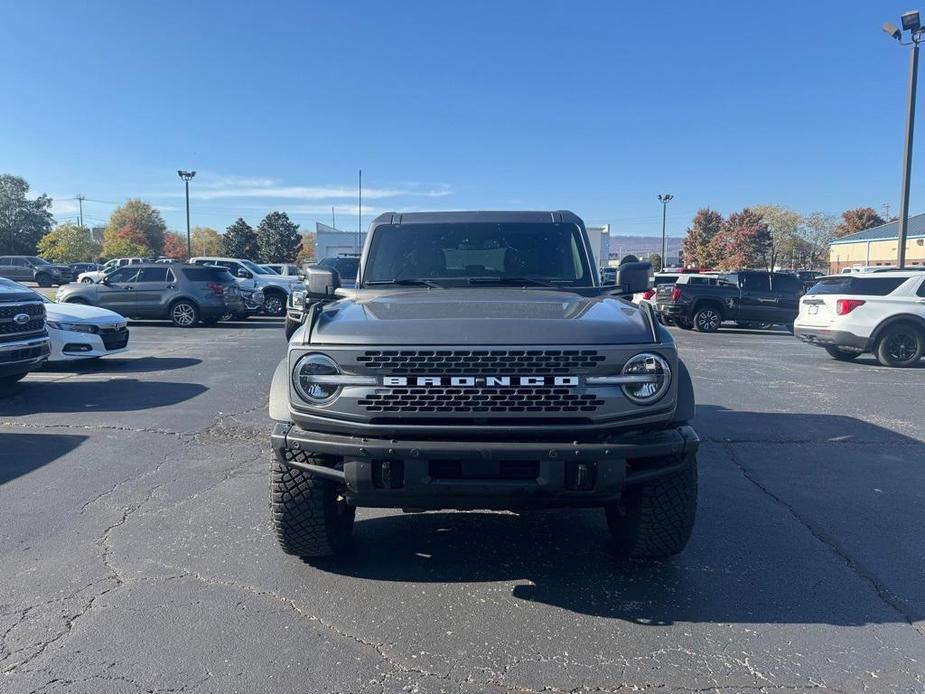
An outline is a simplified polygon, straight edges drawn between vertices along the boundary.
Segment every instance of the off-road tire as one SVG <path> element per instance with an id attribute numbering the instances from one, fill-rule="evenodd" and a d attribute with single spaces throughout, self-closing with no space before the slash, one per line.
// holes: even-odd
<path id="1" fill-rule="evenodd" d="M 891 367 L 907 367 L 915 365 L 925 353 L 925 334 L 921 328 L 909 322 L 899 322 L 888 326 L 879 337 L 875 351 L 875 355 L 880 364 Z"/>
<path id="2" fill-rule="evenodd" d="M 178 299 L 171 304 L 168 311 L 168 318 L 174 326 L 185 328 L 195 327 L 199 321 L 200 312 L 197 306 L 191 301 L 183 299 Z"/>
<path id="3" fill-rule="evenodd" d="M 833 358 L 840 361 L 852 361 L 860 355 L 860 352 L 847 351 L 837 346 L 828 345 L 824 347 L 825 351 Z"/>
<path id="4" fill-rule="evenodd" d="M 346 504 L 341 498 L 337 483 L 323 479 L 289 466 L 274 457 L 270 470 L 270 503 L 273 526 L 279 544 L 285 553 L 305 558 L 325 557 L 341 554 L 349 547 L 355 516 L 355 507 Z M 305 457 L 304 463 L 324 465 L 324 461 Z"/>
<path id="5" fill-rule="evenodd" d="M 693 322 L 685 318 L 675 318 L 675 323 L 678 327 L 684 330 L 693 330 Z"/>
<path id="6" fill-rule="evenodd" d="M 34 278 L 40 288 L 48 288 L 52 286 L 52 282 L 51 278 L 48 274 L 44 273 L 40 273 Z"/>
<path id="7" fill-rule="evenodd" d="M 682 551 L 690 538 L 696 514 L 698 481 L 696 455 L 687 455 L 683 469 L 647 483 L 627 486 L 620 502 L 606 507 L 605 511 L 615 550 L 620 555 L 635 558 L 657 559 L 672 556 Z"/>
<path id="8" fill-rule="evenodd" d="M 711 304 L 709 304 L 698 308 L 693 317 L 693 329 L 699 332 L 709 333 L 716 332 L 719 328 L 722 321 L 722 315 L 719 309 Z"/>

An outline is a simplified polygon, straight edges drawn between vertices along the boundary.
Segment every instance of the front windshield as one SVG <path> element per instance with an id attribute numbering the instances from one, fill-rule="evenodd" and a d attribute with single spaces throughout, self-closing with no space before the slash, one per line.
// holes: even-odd
<path id="1" fill-rule="evenodd" d="M 39 257 L 32 256 L 27 258 L 27 260 L 34 264 L 39 265 L 50 265 L 51 263 Z"/>
<path id="2" fill-rule="evenodd" d="M 593 284 L 580 230 L 577 226 L 565 224 L 499 223 L 386 225 L 378 227 L 373 234 L 363 283 L 377 283 L 407 280 L 427 280 L 443 284 L 488 283 L 522 279 L 565 286 L 589 286 Z"/>
<path id="3" fill-rule="evenodd" d="M 268 271 L 262 268 L 256 264 L 251 261 L 247 260 L 240 260 L 239 262 L 243 265 L 249 270 L 255 274 L 264 275 L 277 274 Z"/>

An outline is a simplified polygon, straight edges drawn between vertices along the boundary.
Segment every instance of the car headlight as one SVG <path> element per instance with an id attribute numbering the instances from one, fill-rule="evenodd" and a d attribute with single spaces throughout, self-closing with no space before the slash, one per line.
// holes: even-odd
<path id="1" fill-rule="evenodd" d="M 291 293 L 292 306 L 301 309 L 305 307 L 305 303 L 307 295 L 307 291 L 303 289 L 296 289 Z"/>
<path id="2" fill-rule="evenodd" d="M 304 401 L 316 405 L 326 404 L 336 398 L 339 393 L 341 385 L 335 382 L 324 382 L 341 374 L 339 366 L 332 358 L 320 353 L 310 353 L 300 358 L 295 365 L 292 379 L 295 390 Z"/>
<path id="3" fill-rule="evenodd" d="M 626 397 L 631 401 L 640 405 L 648 405 L 657 401 L 668 391 L 671 380 L 671 370 L 666 360 L 657 354 L 651 353 L 640 353 L 629 359 L 623 366 L 622 374 L 627 381 L 632 377 L 639 377 L 637 382 L 621 382 L 621 387 Z"/>
<path id="4" fill-rule="evenodd" d="M 84 333 L 98 333 L 98 327 L 94 325 L 75 323 L 62 322 L 62 321 L 47 320 L 46 323 L 48 327 L 59 330 Z"/>

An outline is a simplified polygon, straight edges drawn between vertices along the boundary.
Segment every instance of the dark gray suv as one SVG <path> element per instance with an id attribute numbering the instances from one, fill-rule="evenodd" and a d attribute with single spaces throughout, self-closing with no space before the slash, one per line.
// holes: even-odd
<path id="1" fill-rule="evenodd" d="M 69 265 L 54 264 L 36 256 L 0 256 L 0 277 L 20 282 L 36 282 L 41 287 L 50 287 L 54 285 L 64 285 L 74 280 L 75 276 Z"/>
<path id="2" fill-rule="evenodd" d="M 58 302 L 88 304 L 109 309 L 129 318 L 148 319 L 168 319 L 178 327 L 192 327 L 201 322 L 208 325 L 216 323 L 226 314 L 244 312 L 244 306 L 236 280 L 223 268 L 184 264 L 149 263 L 123 266 L 93 284 L 75 283 L 59 289 L 57 295 Z"/>

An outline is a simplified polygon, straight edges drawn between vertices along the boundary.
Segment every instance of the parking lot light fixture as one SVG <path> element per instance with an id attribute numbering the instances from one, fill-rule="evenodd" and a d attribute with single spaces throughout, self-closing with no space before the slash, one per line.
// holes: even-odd
<path id="1" fill-rule="evenodd" d="M 177 172 L 179 177 L 184 181 L 185 185 L 186 211 L 187 239 L 188 260 L 192 257 L 191 248 L 190 216 L 189 207 L 189 181 L 195 176 L 196 172 L 194 171 L 188 171 L 178 170 Z"/>
<path id="2" fill-rule="evenodd" d="M 666 228 L 666 216 L 667 204 L 673 199 L 673 195 L 669 194 L 658 194 L 658 200 L 663 204 L 662 236 L 662 243 L 661 264 L 664 269 L 667 265 L 667 251 Z"/>
<path id="3" fill-rule="evenodd" d="M 906 243 L 908 232 L 908 214 L 916 97 L 917 75 L 919 44 L 922 40 L 923 32 L 918 11 L 910 11 L 901 16 L 902 29 L 910 33 L 910 42 L 902 42 L 902 32 L 891 23 L 884 23 L 883 30 L 903 45 L 911 45 L 909 72 L 908 80 L 906 124 L 900 204 L 899 226 L 897 244 L 897 268 L 905 269 Z"/>

